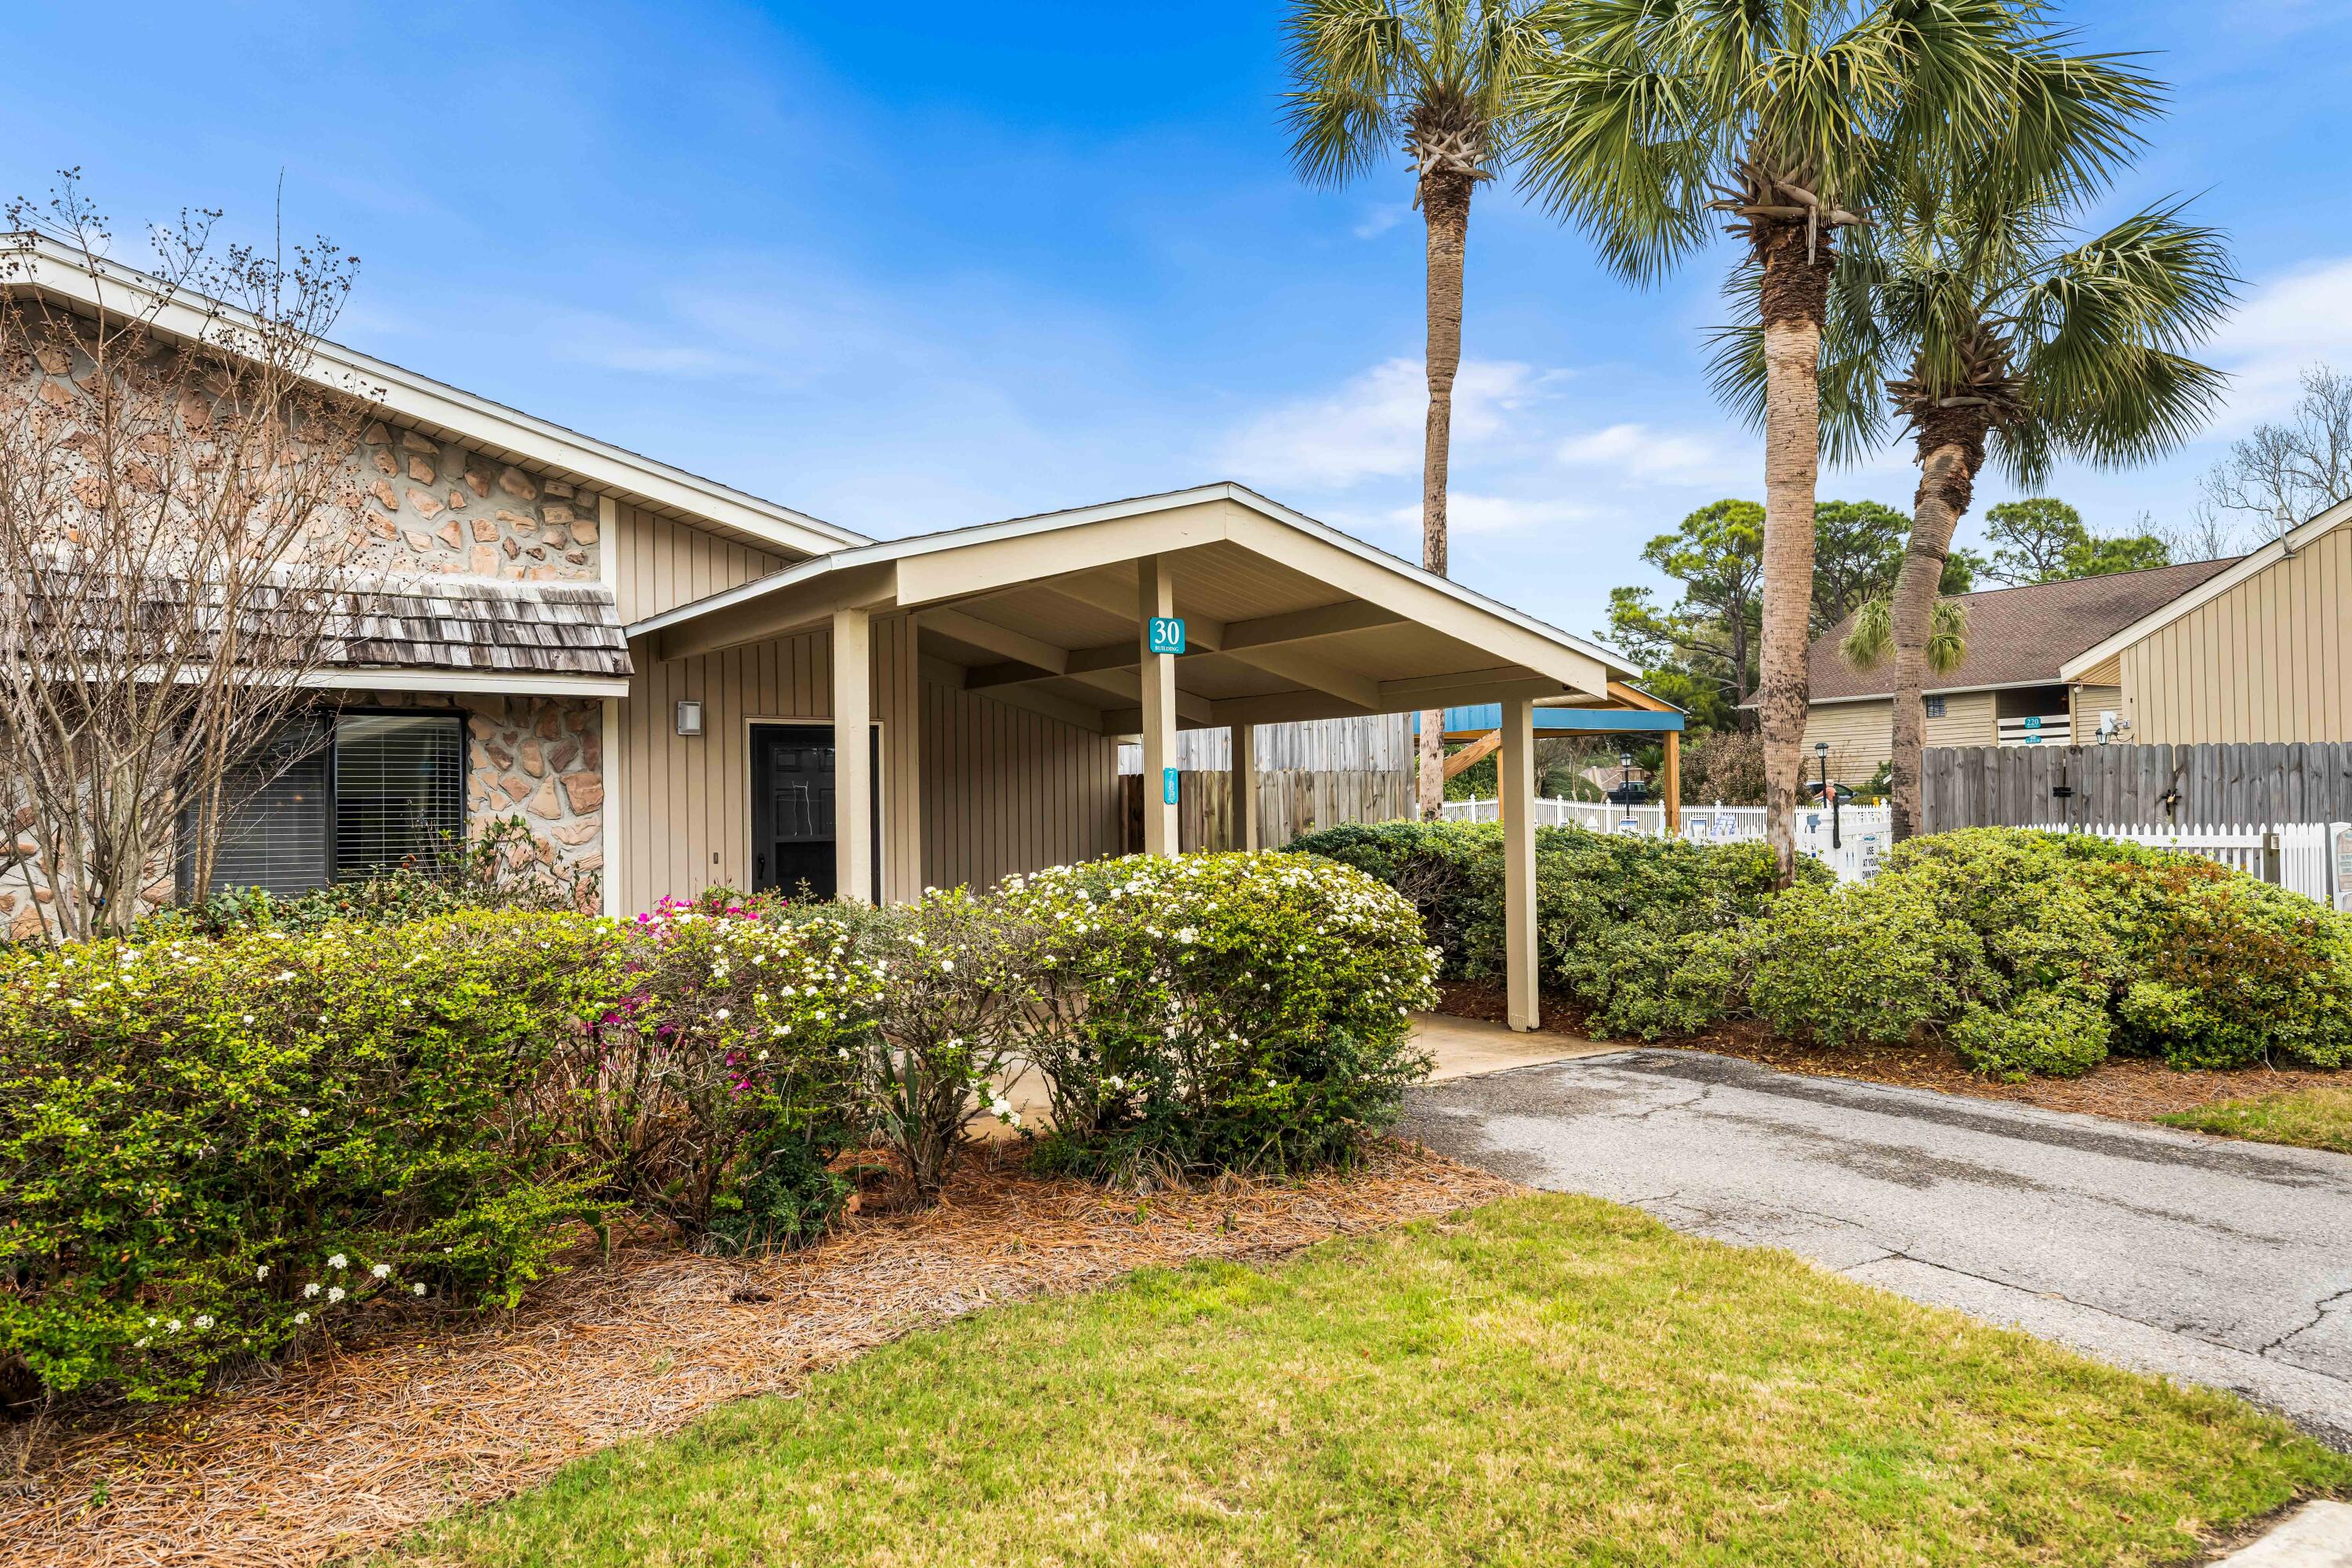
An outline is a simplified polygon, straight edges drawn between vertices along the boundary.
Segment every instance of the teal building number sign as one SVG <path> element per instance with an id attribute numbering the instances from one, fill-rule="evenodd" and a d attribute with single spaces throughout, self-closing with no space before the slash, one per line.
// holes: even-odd
<path id="1" fill-rule="evenodd" d="M 1154 616 L 1150 618 L 1148 629 L 1148 647 L 1154 655 L 1180 655 L 1185 652 L 1185 624 L 1181 617 Z"/>
<path id="2" fill-rule="evenodd" d="M 1165 767 L 1162 772 L 1163 803 L 1170 805 L 1180 804 L 1180 791 L 1179 770 L 1174 767 Z"/>

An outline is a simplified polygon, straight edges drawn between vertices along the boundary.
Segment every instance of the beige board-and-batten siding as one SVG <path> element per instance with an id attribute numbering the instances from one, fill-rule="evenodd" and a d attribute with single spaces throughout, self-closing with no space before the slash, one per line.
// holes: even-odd
<path id="1" fill-rule="evenodd" d="M 911 899 L 926 886 L 984 885 L 1009 872 L 1117 852 L 1118 829 L 1112 742 L 1085 730 L 921 680 L 914 621 L 905 614 L 876 616 L 872 627 L 874 711 L 881 730 L 882 874 L 885 898 Z M 832 715 L 830 632 L 818 629 L 688 659 L 658 662 L 643 638 L 632 647 L 637 670 L 617 715 L 611 763 L 623 804 L 614 821 L 614 907 L 627 912 L 717 884 L 747 886 L 751 879 L 750 729 L 756 721 L 822 721 Z M 784 559 L 623 506 L 615 513 L 614 587 L 624 622 L 632 622 L 778 570 Z M 675 704 L 685 699 L 704 703 L 702 735 L 684 738 L 675 733 Z"/>
<path id="2" fill-rule="evenodd" d="M 1832 778 L 1853 784 L 1864 784 L 1892 755 L 1892 699 L 1869 700 L 1818 704 L 1809 710 L 1803 746 L 1807 778 L 1815 777 L 1819 766 L 1813 749 L 1817 742 L 1830 744 L 1830 769 Z M 1928 746 L 1992 745 L 1998 737 L 1996 693 L 1988 690 L 1930 694 L 1943 700 L 1945 712 L 1927 719 L 1925 743 Z"/>
<path id="3" fill-rule="evenodd" d="M 2116 659 L 2133 741 L 2150 744 L 2339 742 L 2352 737 L 2352 529 L 2336 527 L 2121 650 Z"/>

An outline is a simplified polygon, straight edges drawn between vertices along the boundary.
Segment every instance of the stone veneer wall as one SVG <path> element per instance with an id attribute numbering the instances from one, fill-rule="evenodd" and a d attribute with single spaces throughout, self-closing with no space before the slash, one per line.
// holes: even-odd
<path id="1" fill-rule="evenodd" d="M 500 466 L 455 443 L 434 441 L 412 430 L 394 430 L 380 421 L 370 424 L 355 458 L 360 535 L 353 541 L 359 563 L 393 572 L 445 572 L 517 580 L 595 581 L 599 573 L 600 533 L 597 500 L 560 480 L 535 479 L 511 466 Z"/>

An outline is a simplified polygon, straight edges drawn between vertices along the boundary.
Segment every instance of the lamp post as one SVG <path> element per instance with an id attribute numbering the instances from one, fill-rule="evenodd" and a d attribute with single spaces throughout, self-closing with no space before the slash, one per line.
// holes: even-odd
<path id="1" fill-rule="evenodd" d="M 1636 820 L 1633 814 L 1633 798 L 1631 793 L 1631 771 L 1633 760 L 1631 752 L 1621 752 L 1621 804 L 1623 814 L 1621 826 L 1633 824 Z"/>
<path id="2" fill-rule="evenodd" d="M 1837 798 L 1831 786 L 1828 770 L 1829 743 L 1825 742 L 1818 742 L 1814 747 L 1819 762 L 1822 796 L 1832 814 L 1832 848 L 1842 848 L 1840 816 Z"/>

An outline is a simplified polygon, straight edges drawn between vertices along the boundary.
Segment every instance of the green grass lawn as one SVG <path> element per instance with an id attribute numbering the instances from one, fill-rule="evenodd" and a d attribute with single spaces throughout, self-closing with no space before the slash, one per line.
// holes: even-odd
<path id="1" fill-rule="evenodd" d="M 1832 1278 L 1787 1255 L 1682 1237 L 1626 1207 L 1544 1194 L 1505 1201 L 1460 1218 L 1319 1247 L 1266 1273 L 1224 1263 L 1148 1273 L 1096 1294 L 991 1310 L 887 1346 L 814 1380 L 803 1396 L 730 1406 L 674 1438 L 632 1444 L 570 1467 L 540 1491 L 448 1522 L 409 1543 L 410 1560 L 509 1564 L 873 1563 L 2163 1563 L 2194 1553 L 2200 1531 L 2274 1510 L 2300 1493 L 2352 1488 L 2352 1465 L 2232 1400 L 2095 1365 L 2053 1347 Z"/>
<path id="2" fill-rule="evenodd" d="M 2157 1118 L 2166 1125 L 2239 1138 L 2352 1153 L 2352 1082 L 2325 1084 L 2269 1095 L 2229 1100 Z"/>

